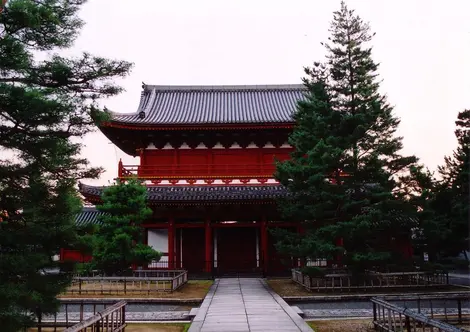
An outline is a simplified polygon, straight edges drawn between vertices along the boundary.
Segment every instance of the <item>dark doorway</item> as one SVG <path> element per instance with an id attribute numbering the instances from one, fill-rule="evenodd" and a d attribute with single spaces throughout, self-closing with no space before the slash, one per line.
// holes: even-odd
<path id="1" fill-rule="evenodd" d="M 255 227 L 225 227 L 216 229 L 217 247 L 217 258 L 214 262 L 214 273 L 219 276 L 257 276 L 263 274 L 260 267 L 262 265 L 257 256 L 258 235 Z"/>
<path id="2" fill-rule="evenodd" d="M 183 228 L 179 230 L 182 232 L 181 236 L 182 244 L 181 242 L 182 256 L 181 254 L 183 268 L 187 269 L 189 273 L 199 273 L 204 272 L 205 262 L 205 234 L 203 228 Z"/>

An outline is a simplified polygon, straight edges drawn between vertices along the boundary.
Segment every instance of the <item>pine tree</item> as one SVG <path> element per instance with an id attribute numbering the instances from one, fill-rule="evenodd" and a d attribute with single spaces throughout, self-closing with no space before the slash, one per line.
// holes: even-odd
<path id="1" fill-rule="evenodd" d="M 97 101 L 101 98 L 117 94 L 122 90 L 110 81 L 113 77 L 126 75 L 131 66 L 128 62 L 113 61 L 85 54 L 78 58 L 67 58 L 56 55 L 48 57 L 49 53 L 70 47 L 83 24 L 77 14 L 84 0 L 10 0 L 0 15 L 0 151 L 0 209 L 2 213 L 0 225 L 0 324 L 2 332 L 17 331 L 32 324 L 37 314 L 56 312 L 59 304 L 55 298 L 70 282 L 72 266 L 54 260 L 60 249 L 77 242 L 73 217 L 81 206 L 75 186 L 77 179 L 97 176 L 102 170 L 89 167 L 87 160 L 80 156 L 81 145 L 70 139 L 81 137 L 92 129 L 95 122 L 103 119 Z M 41 60 L 36 60 L 34 56 L 42 52 Z M 50 273 L 57 268 L 61 273 Z"/>
<path id="2" fill-rule="evenodd" d="M 457 129 L 455 133 L 458 143 L 458 147 L 454 152 L 452 157 L 445 157 L 445 165 L 439 168 L 439 172 L 443 178 L 443 183 L 445 187 L 444 191 L 450 191 L 450 200 L 451 210 L 448 227 L 451 232 L 452 245 L 447 248 L 447 255 L 455 255 L 470 250 L 469 246 L 470 188 L 470 110 L 464 110 L 458 114 L 458 118 L 456 122 Z"/>
<path id="3" fill-rule="evenodd" d="M 280 203 L 287 218 L 305 221 L 310 230 L 295 245 L 310 252 L 309 246 L 314 248 L 310 255 L 319 258 L 330 258 L 336 252 L 346 252 L 342 262 L 358 271 L 374 267 L 382 267 L 386 263 L 397 263 L 401 257 L 399 247 L 410 240 L 412 223 L 413 206 L 404 199 L 404 192 L 400 188 L 400 178 L 408 173 L 417 158 L 401 156 L 402 138 L 394 136 L 400 121 L 392 113 L 392 108 L 378 90 L 377 73 L 378 66 L 371 57 L 372 49 L 368 45 L 372 37 L 368 26 L 342 2 L 340 11 L 335 12 L 330 31 L 330 43 L 324 43 L 328 53 L 325 65 L 324 93 L 316 93 L 312 98 L 312 88 L 307 84 L 310 94 L 308 100 L 299 102 L 299 111 L 297 115 L 297 125 L 291 137 L 291 142 L 296 151 L 292 156 L 293 160 L 279 164 L 277 177 L 283 185 L 287 186 L 292 195 L 288 202 Z M 307 69 L 309 80 L 314 82 L 319 80 L 319 70 Z M 322 112 L 317 100 L 328 100 L 327 112 Z M 282 235 L 279 247 L 283 247 Z M 306 118 L 302 113 L 310 114 Z"/>
<path id="4" fill-rule="evenodd" d="M 147 264 L 154 260 L 160 260 L 161 254 L 142 242 L 143 231 L 141 225 L 152 214 L 152 210 L 146 206 L 146 187 L 141 184 L 138 180 L 130 179 L 127 183 L 120 181 L 115 185 L 109 187 L 103 192 L 101 205 L 97 205 L 97 209 L 106 213 L 99 217 L 100 224 L 95 235 L 95 241 L 93 251 L 93 258 L 92 263 L 93 267 L 103 272 L 107 275 L 124 275 L 130 271 L 132 264 L 143 265 Z"/>
<path id="5" fill-rule="evenodd" d="M 290 159 L 277 164 L 277 170 L 275 176 L 290 192 L 289 197 L 281 201 L 279 205 L 284 216 L 289 220 L 295 220 L 304 224 L 305 233 L 300 237 L 296 234 L 282 229 L 273 229 L 272 232 L 278 240 L 276 247 L 279 252 L 283 254 L 312 259 L 323 258 L 333 259 L 338 249 L 334 244 L 334 238 L 318 233 L 318 228 L 337 218 L 337 208 L 344 197 L 334 181 L 340 175 L 339 162 L 345 149 L 343 136 L 345 128 L 341 127 L 342 114 L 333 110 L 331 98 L 326 84 L 325 67 L 317 63 L 313 68 L 304 68 L 308 76 L 302 80 L 307 90 L 305 99 L 298 102 L 297 111 L 294 115 L 296 126 L 289 138 L 289 144 L 295 147 Z"/>
<path id="6" fill-rule="evenodd" d="M 444 165 L 437 168 L 442 179 L 435 179 L 430 173 L 425 181 L 419 181 L 420 191 L 418 197 L 422 202 L 422 209 L 420 215 L 422 234 L 421 241 L 432 260 L 437 261 L 447 257 L 453 257 L 463 252 L 466 256 L 465 251 L 469 250 L 469 192 L 470 180 L 469 176 L 470 144 L 470 110 L 464 110 L 458 114 L 455 134 L 459 145 L 452 156 L 445 157 Z"/>

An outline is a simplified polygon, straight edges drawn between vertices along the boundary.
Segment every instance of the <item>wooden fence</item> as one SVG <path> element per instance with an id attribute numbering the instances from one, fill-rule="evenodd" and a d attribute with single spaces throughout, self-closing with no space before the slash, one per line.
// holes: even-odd
<path id="1" fill-rule="evenodd" d="M 347 291 L 357 289 L 379 289 L 402 288 L 419 288 L 433 286 L 441 286 L 448 285 L 448 273 L 411 272 L 383 273 L 369 271 L 360 278 L 354 277 L 348 273 L 329 273 L 322 277 L 315 278 L 304 274 L 299 269 L 292 269 L 292 280 L 301 285 L 309 291 Z"/>
<path id="2" fill-rule="evenodd" d="M 401 331 L 411 332 L 422 331 L 431 331 L 454 332 L 469 331 L 442 321 L 433 318 L 433 314 L 429 317 L 423 313 L 417 312 L 413 309 L 399 306 L 386 301 L 380 298 L 373 298 L 371 300 L 373 304 L 373 322 L 375 330 L 382 331 L 396 332 Z M 464 317 L 462 317 L 461 307 L 459 305 L 459 313 L 457 319 L 457 323 L 462 324 Z M 445 318 L 448 318 L 447 313 Z"/>
<path id="3" fill-rule="evenodd" d="M 68 300 L 66 301 L 61 301 L 61 308 L 60 312 L 53 315 L 43 315 L 39 314 L 38 321 L 36 325 L 38 332 L 41 332 L 42 328 L 48 328 L 48 331 L 56 332 L 59 330 L 73 326 L 82 321 L 96 315 L 101 311 L 105 310 L 115 304 L 108 300 L 97 301 L 83 300 Z"/>
<path id="4" fill-rule="evenodd" d="M 172 292 L 178 289 L 186 283 L 188 279 L 186 270 L 180 270 L 176 271 L 151 271 L 154 273 L 152 277 L 148 276 L 120 277 L 79 277 L 73 278 L 71 285 L 63 295 L 80 295 L 89 294 L 112 295 L 127 295 L 125 294 L 138 295 L 148 294 L 163 292 Z"/>
<path id="5" fill-rule="evenodd" d="M 125 313 L 126 301 L 121 301 L 107 308 L 93 316 L 72 326 L 68 328 L 63 332 L 115 332 L 122 331 L 126 328 Z"/>

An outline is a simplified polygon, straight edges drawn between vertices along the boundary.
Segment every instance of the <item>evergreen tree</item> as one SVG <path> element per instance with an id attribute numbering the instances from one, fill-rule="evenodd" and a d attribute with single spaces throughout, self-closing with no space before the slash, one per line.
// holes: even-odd
<path id="1" fill-rule="evenodd" d="M 2 332 L 17 331 L 32 324 L 37 313 L 54 313 L 58 308 L 59 303 L 55 298 L 70 282 L 72 266 L 52 259 L 60 249 L 77 242 L 73 218 L 81 206 L 75 186 L 78 178 L 97 177 L 101 170 L 89 167 L 86 159 L 80 157 L 81 145 L 70 140 L 81 136 L 93 129 L 92 115 L 101 114 L 97 102 L 100 98 L 114 95 L 122 90 L 110 81 L 113 77 L 126 75 L 131 67 L 129 63 L 94 57 L 88 54 L 72 59 L 48 53 L 71 46 L 83 23 L 76 14 L 85 0 L 10 0 L 0 15 L 0 209 L 2 213 L 0 225 L 0 324 Z M 34 57 L 42 52 L 41 61 Z M 50 273 L 57 268 L 61 273 Z M 95 116 L 97 122 L 104 117 Z"/>
<path id="2" fill-rule="evenodd" d="M 469 250 L 469 192 L 470 180 L 469 176 L 470 142 L 470 110 L 464 110 L 458 114 L 455 134 L 459 145 L 451 157 L 445 157 L 445 164 L 438 169 L 442 179 L 437 179 L 431 174 L 422 172 L 415 175 L 418 185 L 415 201 L 419 202 L 420 209 L 421 233 L 418 239 L 424 251 L 428 252 L 431 260 L 438 261 L 448 257 L 453 257 L 463 252 L 466 256 L 465 251 Z"/>
<path id="3" fill-rule="evenodd" d="M 142 243 L 143 230 L 141 224 L 152 214 L 152 210 L 146 206 L 146 187 L 142 185 L 139 181 L 132 179 L 126 183 L 119 180 L 117 184 L 105 189 L 102 196 L 103 205 L 98 205 L 97 209 L 105 213 L 98 218 L 100 224 L 95 235 L 95 241 L 93 251 L 93 258 L 92 263 L 93 267 L 103 272 L 107 275 L 123 275 L 130 271 L 132 264 L 143 265 L 147 264 L 154 260 L 160 260 L 161 254 L 149 246 Z"/>
<path id="4" fill-rule="evenodd" d="M 440 195 L 449 197 L 450 208 L 448 229 L 451 233 L 450 237 L 452 240 L 447 247 L 446 255 L 455 255 L 470 250 L 469 245 L 469 222 L 470 212 L 469 208 L 470 204 L 470 142 L 470 110 L 464 110 L 458 114 L 458 118 L 456 122 L 457 128 L 455 132 L 458 144 L 457 148 L 454 152 L 452 157 L 445 157 L 445 165 L 438 168 L 443 180 L 444 187 Z"/>
<path id="5" fill-rule="evenodd" d="M 299 102 L 296 118 L 297 124 L 290 140 L 295 149 L 291 160 L 278 164 L 276 177 L 290 190 L 291 198 L 280 204 L 286 218 L 306 221 L 307 233 L 295 242 L 291 240 L 286 244 L 285 237 L 278 233 L 279 241 L 278 248 L 282 250 L 293 246 L 318 258 L 332 258 L 335 252 L 346 252 L 343 262 L 359 271 L 373 267 L 379 267 L 386 263 L 398 262 L 400 258 L 400 248 L 410 240 L 410 231 L 414 221 L 411 217 L 415 212 L 412 205 L 404 199 L 405 193 L 400 186 L 402 177 L 407 175 L 416 158 L 401 156 L 402 138 L 394 136 L 400 121 L 392 115 L 392 108 L 378 90 L 377 73 L 378 66 L 371 57 L 372 49 L 368 45 L 372 37 L 368 25 L 342 2 L 340 11 L 335 12 L 331 28 L 330 43 L 324 43 L 328 53 L 324 74 L 317 63 L 314 68 L 305 70 L 309 77 L 305 84 L 309 92 L 306 100 Z M 310 82 L 323 82 L 321 90 L 313 89 Z"/>

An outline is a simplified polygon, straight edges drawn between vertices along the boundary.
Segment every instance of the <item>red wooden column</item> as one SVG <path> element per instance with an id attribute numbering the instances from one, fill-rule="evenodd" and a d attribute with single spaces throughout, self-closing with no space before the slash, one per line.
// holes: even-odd
<path id="1" fill-rule="evenodd" d="M 210 274 L 212 267 L 212 231 L 210 223 L 210 219 L 206 219 L 205 224 L 205 271 Z"/>
<path id="2" fill-rule="evenodd" d="M 175 230 L 174 219 L 175 218 L 171 217 L 168 220 L 168 268 L 170 269 L 174 269 L 174 261 L 175 255 L 174 251 L 175 245 L 174 239 L 175 241 Z"/>
<path id="3" fill-rule="evenodd" d="M 342 265 L 342 261 L 343 253 L 338 253 L 336 259 L 337 260 L 336 263 L 340 268 Z M 336 245 L 339 246 L 343 246 L 343 238 L 338 238 L 336 241 Z"/>
<path id="4" fill-rule="evenodd" d="M 265 216 L 262 216 L 261 222 L 260 233 L 261 254 L 263 271 L 265 275 L 268 271 L 269 266 L 268 261 L 269 263 L 268 256 L 268 246 L 267 221 Z"/>

